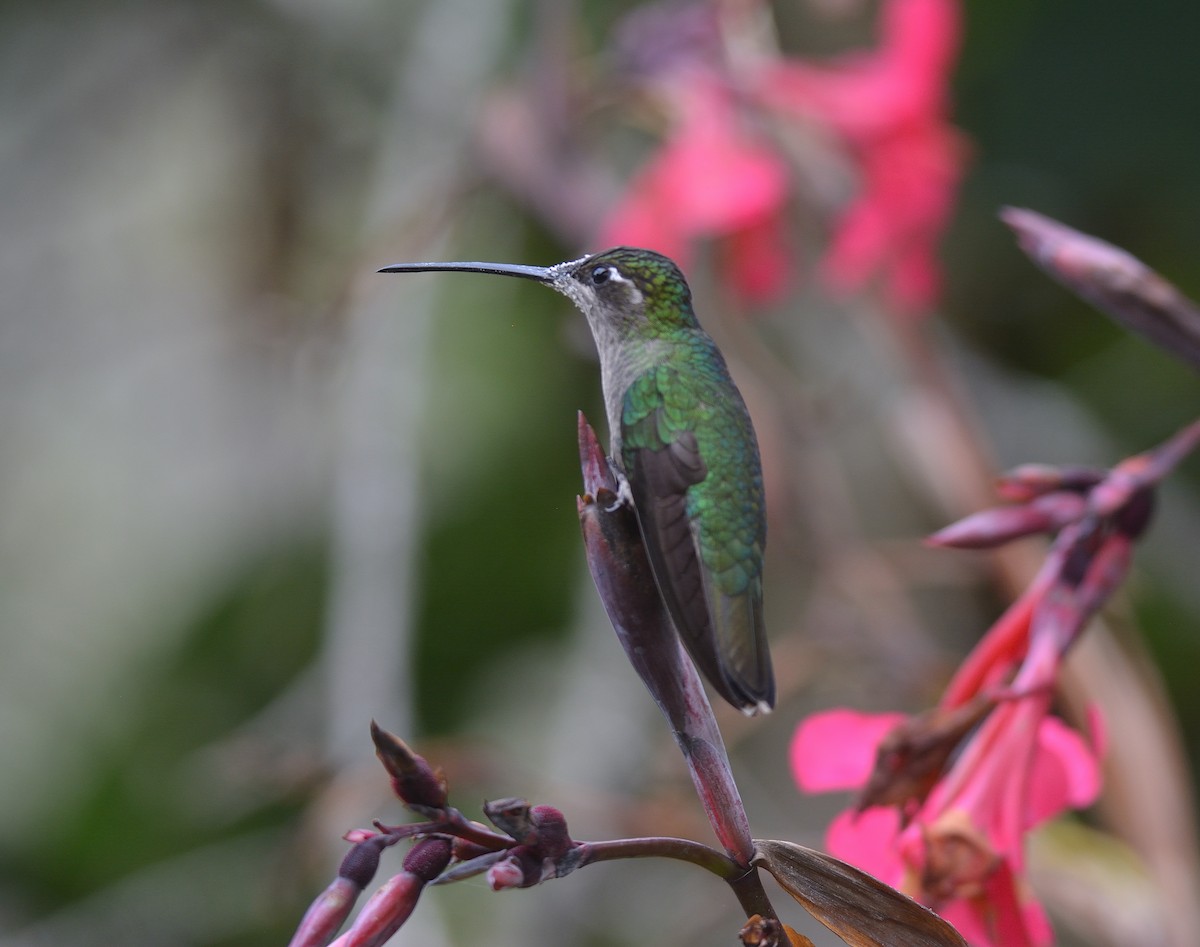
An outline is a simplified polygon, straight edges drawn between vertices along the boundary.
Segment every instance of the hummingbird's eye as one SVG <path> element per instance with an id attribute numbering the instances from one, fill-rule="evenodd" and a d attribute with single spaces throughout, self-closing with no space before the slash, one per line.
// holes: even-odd
<path id="1" fill-rule="evenodd" d="M 594 268 L 591 272 L 591 280 L 594 285 L 600 285 L 608 281 L 613 274 L 612 268 L 606 265 L 602 265 Z"/>

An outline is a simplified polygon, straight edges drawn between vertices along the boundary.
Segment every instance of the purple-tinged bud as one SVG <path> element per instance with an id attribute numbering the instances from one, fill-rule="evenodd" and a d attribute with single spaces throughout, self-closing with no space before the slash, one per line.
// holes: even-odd
<path id="1" fill-rule="evenodd" d="M 1196 420 L 1187 425 L 1148 453 L 1149 463 L 1143 471 L 1142 484 L 1160 483 L 1179 463 L 1200 446 L 1200 420 Z"/>
<path id="2" fill-rule="evenodd" d="M 342 836 L 343 840 L 355 844 L 367 841 L 373 838 L 378 837 L 380 833 L 375 829 L 351 829 Z"/>
<path id="3" fill-rule="evenodd" d="M 1105 478 L 1106 471 L 1099 468 L 1079 466 L 1056 466 L 1040 464 L 1023 464 L 1005 473 L 996 482 L 997 494 L 1004 500 L 1015 503 L 1022 503 L 1055 491 L 1085 492 Z"/>
<path id="4" fill-rule="evenodd" d="M 1071 492 L 1056 492 L 1037 497 L 1028 503 L 1016 506 L 991 508 L 968 516 L 927 537 L 926 543 L 935 546 L 969 549 L 991 548 L 1024 536 L 1056 532 L 1064 526 L 1081 518 L 1088 510 L 1088 501 L 1084 496 Z"/>
<path id="5" fill-rule="evenodd" d="M 618 485 L 612 472 L 607 456 L 585 416 L 581 410 L 577 415 L 577 431 L 582 473 L 585 493 L 593 498 L 602 489 L 615 492 Z"/>
<path id="6" fill-rule="evenodd" d="M 1109 517 L 1127 504 L 1133 495 L 1142 487 L 1138 467 L 1142 466 L 1147 456 L 1143 454 L 1127 459 L 1109 471 L 1107 477 L 1092 490 L 1089 496 L 1090 511 L 1097 517 Z"/>
<path id="7" fill-rule="evenodd" d="M 488 819 L 498 828 L 519 843 L 530 845 L 538 841 L 538 829 L 532 816 L 530 806 L 525 800 L 514 797 L 485 802 L 483 810 Z"/>
<path id="8" fill-rule="evenodd" d="M 415 843 L 406 856 L 403 862 L 403 869 L 426 882 L 432 881 L 445 869 L 452 855 L 452 844 L 450 839 L 442 836 L 430 836 Z"/>
<path id="9" fill-rule="evenodd" d="M 1001 213 L 1002 219 L 1016 232 L 1020 246 L 1045 271 L 1125 327 L 1156 343 L 1194 367 L 1200 367 L 1200 308 L 1165 279 L 1126 251 L 1029 210 L 1006 207 Z"/>
<path id="10" fill-rule="evenodd" d="M 404 870 L 387 881 L 367 901 L 350 929 L 337 940 L 332 947 L 382 947 L 410 916 L 425 885 L 444 869 L 449 860 L 451 848 L 449 840 L 439 836 L 432 836 L 416 843 L 405 858 Z"/>
<path id="11" fill-rule="evenodd" d="M 330 947 L 382 947 L 410 916 L 415 907 L 425 883 L 409 872 L 401 872 L 384 883 L 364 905 L 350 929 L 339 937 Z"/>
<path id="12" fill-rule="evenodd" d="M 1089 616 L 1099 610 L 1116 591 L 1128 575 L 1132 558 L 1133 539 L 1121 533 L 1116 533 L 1107 538 L 1093 556 L 1086 574 L 1079 586 L 1080 609 Z"/>
<path id="13" fill-rule="evenodd" d="M 575 844 L 569 835 L 565 818 L 562 812 L 553 806 L 545 805 L 537 805 L 530 811 L 537 832 L 536 850 L 540 857 L 557 860 L 573 848 Z"/>
<path id="14" fill-rule="evenodd" d="M 1092 519 L 1081 524 L 1078 530 L 1065 547 L 1058 571 L 1056 586 L 1072 589 L 1077 588 L 1086 576 L 1096 554 L 1104 543 L 1105 531 L 1098 520 Z"/>
<path id="15" fill-rule="evenodd" d="M 345 921 L 353 907 L 363 887 L 345 877 L 338 877 L 313 902 L 306 912 L 290 942 L 288 947 L 325 947 Z"/>
<path id="16" fill-rule="evenodd" d="M 447 782 L 441 769 L 430 765 L 426 759 L 413 751 L 399 738 L 380 727 L 372 720 L 371 735 L 376 748 L 376 754 L 391 778 L 393 789 L 397 796 L 408 805 L 442 810 L 447 804 Z"/>
<path id="17" fill-rule="evenodd" d="M 1114 528 L 1122 535 L 1132 540 L 1140 538 L 1148 527 L 1153 517 L 1157 496 L 1156 491 L 1150 488 L 1143 488 L 1134 493 L 1127 502 L 1113 517 Z"/>
<path id="18" fill-rule="evenodd" d="M 338 875 L 356 884 L 361 892 L 373 879 L 378 868 L 382 850 L 393 843 L 387 837 L 376 835 L 359 842 L 353 846 L 343 859 L 338 871 Z"/>

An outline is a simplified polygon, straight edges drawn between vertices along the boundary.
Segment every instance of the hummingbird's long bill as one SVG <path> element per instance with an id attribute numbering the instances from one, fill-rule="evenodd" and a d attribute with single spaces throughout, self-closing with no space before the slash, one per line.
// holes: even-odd
<path id="1" fill-rule="evenodd" d="M 548 284 L 554 283 L 554 268 L 515 264 L 472 262 L 417 262 L 391 265 L 380 269 L 380 273 L 427 272 L 469 272 L 525 278 Z"/>

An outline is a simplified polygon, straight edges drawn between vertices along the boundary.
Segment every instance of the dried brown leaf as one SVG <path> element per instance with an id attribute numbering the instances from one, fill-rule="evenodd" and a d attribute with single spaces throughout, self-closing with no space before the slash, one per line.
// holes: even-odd
<path id="1" fill-rule="evenodd" d="M 818 920 L 852 947 L 967 947 L 966 942 L 951 925 L 930 910 L 862 871 L 826 854 L 787 841 L 757 840 L 755 864 L 766 869 L 784 889 Z"/>

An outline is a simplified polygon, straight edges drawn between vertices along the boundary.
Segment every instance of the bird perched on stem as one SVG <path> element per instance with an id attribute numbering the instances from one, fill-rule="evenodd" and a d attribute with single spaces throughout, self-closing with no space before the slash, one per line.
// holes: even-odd
<path id="1" fill-rule="evenodd" d="M 489 263 L 403 263 L 383 268 L 380 272 L 472 272 L 526 278 L 542 283 L 569 297 L 586 316 L 599 353 L 612 460 L 622 476 L 621 501 L 633 504 L 658 587 L 683 643 L 700 670 L 725 700 L 749 715 L 772 709 L 775 687 L 762 612 L 762 567 L 766 528 L 761 462 L 751 419 L 718 348 L 696 319 L 688 284 L 672 260 L 649 250 L 620 247 L 550 267 Z"/>

